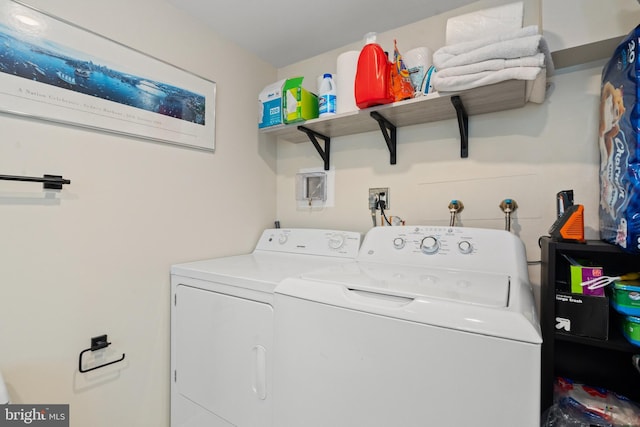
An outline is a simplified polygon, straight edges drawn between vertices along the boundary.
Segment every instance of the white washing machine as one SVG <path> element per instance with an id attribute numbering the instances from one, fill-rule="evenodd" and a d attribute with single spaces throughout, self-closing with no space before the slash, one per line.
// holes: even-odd
<path id="1" fill-rule="evenodd" d="M 355 232 L 309 229 L 270 229 L 264 231 L 252 253 L 175 265 L 171 269 L 172 300 L 171 305 L 171 426 L 176 427 L 251 427 L 272 426 L 272 393 L 273 291 L 277 283 L 287 277 L 298 275 L 305 271 L 354 260 L 360 245 L 361 235 Z"/>
<path id="2" fill-rule="evenodd" d="M 419 427 L 429 426 L 450 427 L 539 427 L 541 335 L 528 274 L 524 244 L 515 236 L 503 230 L 445 227 L 376 227 L 367 233 L 356 261 L 286 279 L 275 290 L 275 311 L 274 425 L 278 427 Z"/>

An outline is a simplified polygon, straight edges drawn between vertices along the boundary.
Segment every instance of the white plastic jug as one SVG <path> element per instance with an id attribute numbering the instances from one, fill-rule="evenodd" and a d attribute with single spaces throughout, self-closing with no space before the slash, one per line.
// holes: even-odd
<path id="1" fill-rule="evenodd" d="M 336 88 L 331 73 L 325 73 L 318 89 L 319 117 L 323 117 L 336 114 Z"/>

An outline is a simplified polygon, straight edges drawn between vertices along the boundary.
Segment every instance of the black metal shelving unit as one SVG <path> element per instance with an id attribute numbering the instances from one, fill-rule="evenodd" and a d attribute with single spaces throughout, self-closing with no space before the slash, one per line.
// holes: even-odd
<path id="1" fill-rule="evenodd" d="M 542 262 L 541 271 L 541 325 L 543 336 L 541 378 L 541 410 L 546 410 L 553 402 L 553 385 L 556 376 L 563 376 L 593 386 L 602 387 L 616 392 L 640 403 L 640 373 L 632 363 L 632 357 L 640 352 L 640 348 L 629 343 L 622 334 L 618 315 L 612 307 L 609 311 L 609 331 L 607 340 L 602 340 L 561 333 L 556 330 L 555 313 L 556 291 L 567 291 L 570 283 L 569 262 L 562 255 L 567 255 L 575 259 L 590 260 L 602 266 L 606 275 L 617 275 L 631 271 L 637 271 L 640 266 L 640 256 L 625 252 L 616 246 L 602 241 L 587 241 L 586 243 L 556 242 L 544 236 L 541 241 Z"/>

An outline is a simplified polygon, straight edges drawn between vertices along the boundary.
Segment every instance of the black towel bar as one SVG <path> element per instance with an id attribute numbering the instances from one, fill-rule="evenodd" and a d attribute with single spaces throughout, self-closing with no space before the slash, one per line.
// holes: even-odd
<path id="1" fill-rule="evenodd" d="M 31 182 L 42 182 L 45 189 L 62 189 L 63 184 L 70 184 L 71 181 L 62 177 L 58 175 L 51 175 L 45 174 L 42 178 L 38 177 L 19 176 L 5 175 L 0 175 L 0 180 L 20 181 Z"/>

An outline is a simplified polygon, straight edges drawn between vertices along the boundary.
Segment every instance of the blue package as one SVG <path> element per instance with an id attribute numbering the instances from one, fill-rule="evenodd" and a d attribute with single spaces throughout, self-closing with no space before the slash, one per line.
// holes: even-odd
<path id="1" fill-rule="evenodd" d="M 602 74 L 599 126 L 600 172 L 600 201 L 599 214 L 601 239 L 619 246 L 629 253 L 640 253 L 640 158 L 640 110 L 639 106 L 640 76 L 640 62 L 638 46 L 640 33 L 639 25 L 617 46 L 611 59 L 605 64 Z"/>

